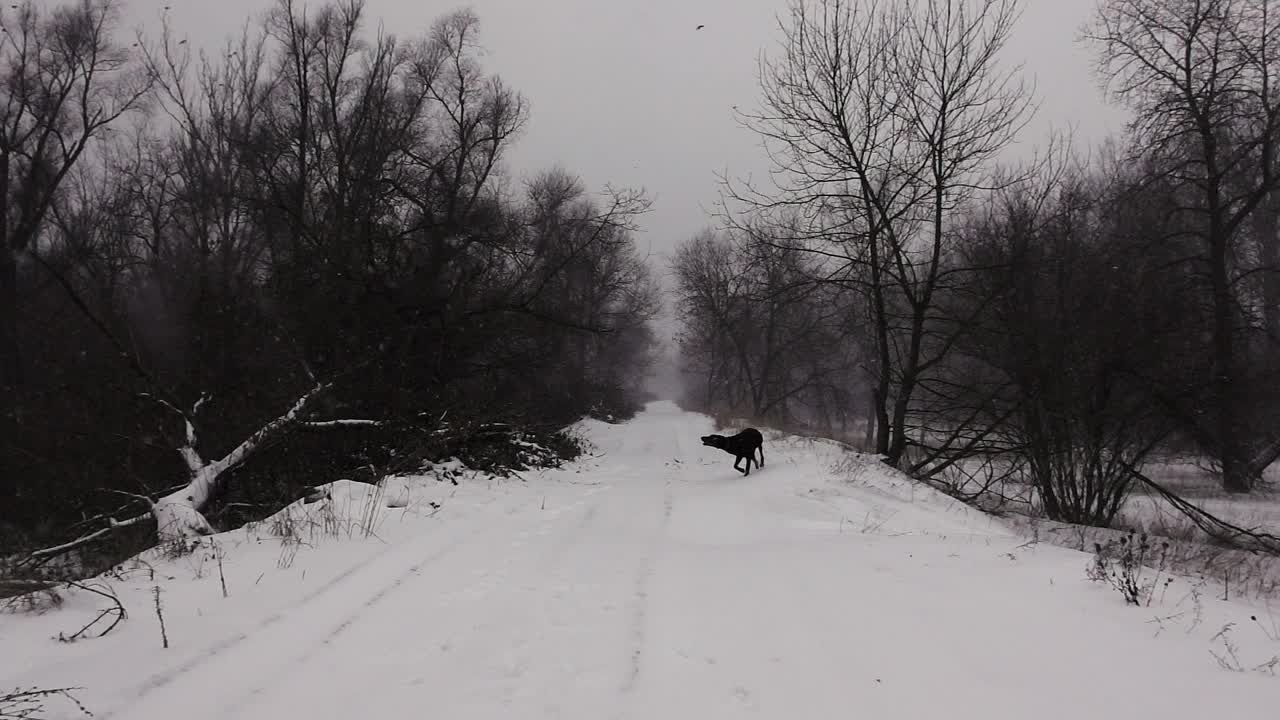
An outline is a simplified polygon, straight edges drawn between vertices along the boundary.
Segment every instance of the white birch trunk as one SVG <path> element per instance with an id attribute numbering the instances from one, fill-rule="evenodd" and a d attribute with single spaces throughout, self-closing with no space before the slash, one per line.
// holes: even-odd
<path id="1" fill-rule="evenodd" d="M 211 462 L 204 461 L 195 448 L 195 431 L 191 421 L 187 421 L 187 443 L 180 451 L 191 472 L 191 478 L 186 486 L 156 501 L 151 511 L 156 520 L 158 538 L 162 543 L 181 540 L 213 533 L 213 529 L 202 512 L 217 490 L 225 473 L 247 459 L 263 442 L 292 425 L 311 402 L 329 388 L 328 384 L 318 384 L 309 391 L 297 399 L 288 411 L 260 428 L 221 459 Z"/>

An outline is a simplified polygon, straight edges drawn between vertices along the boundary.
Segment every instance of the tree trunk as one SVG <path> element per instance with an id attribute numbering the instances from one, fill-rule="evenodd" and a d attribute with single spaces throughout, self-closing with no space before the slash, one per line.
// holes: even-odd
<path id="1" fill-rule="evenodd" d="M 878 401 L 874 401 L 868 405 L 869 411 L 867 414 L 865 432 L 865 447 L 869 449 L 877 447 L 877 442 L 879 435 L 879 419 L 881 406 Z"/>
<path id="2" fill-rule="evenodd" d="M 1253 213 L 1253 228 L 1263 269 L 1262 277 L 1263 313 L 1267 336 L 1266 356 L 1274 368 L 1280 360 L 1280 190 L 1272 190 Z"/>
<path id="3" fill-rule="evenodd" d="M 20 416 L 18 412 L 19 394 L 16 390 L 21 380 L 21 368 L 17 332 L 17 302 L 16 263 L 12 253 L 6 245 L 0 248 L 0 436 L 14 437 Z M 0 472 L 0 507 L 10 503 L 16 491 L 18 479 L 12 472 Z M 0 242 L 8 242 L 4 233 L 0 233 Z"/>
<path id="4" fill-rule="evenodd" d="M 309 405 L 329 388 L 329 384 L 318 384 L 295 401 L 288 411 L 263 426 L 221 459 L 210 463 L 202 462 L 192 446 L 194 430 L 188 429 L 188 445 L 182 449 L 192 473 L 187 485 L 155 502 L 152 512 L 157 522 L 157 534 L 161 542 L 181 541 L 195 536 L 212 534 L 213 529 L 201 513 L 220 488 L 225 473 L 243 462 L 268 440 L 285 431 L 296 422 Z"/>
<path id="5" fill-rule="evenodd" d="M 9 201 L 11 185 L 10 176 L 10 153 L 7 149 L 0 151 L 0 399 L 0 412 L 8 412 L 14 396 L 13 388 L 21 382 L 21 366 L 17 326 L 18 312 L 17 260 L 16 249 L 19 245 L 10 234 Z"/>
<path id="6" fill-rule="evenodd" d="M 18 335 L 18 307 L 17 267 L 16 258 L 10 247 L 0 248 L 0 393 L 5 399 L 0 401 L 0 411 L 7 410 L 14 397 L 13 389 L 21 382 L 21 366 Z"/>
<path id="7" fill-rule="evenodd" d="M 893 467 L 899 468 L 907 447 L 906 418 L 910 405 L 910 399 L 915 383 L 913 368 L 909 375 L 905 376 L 894 402 L 891 437 L 886 455 L 886 463 Z"/>
<path id="8" fill-rule="evenodd" d="M 874 392 L 875 440 L 875 453 L 887 457 L 890 441 L 890 428 L 888 406 L 891 383 L 891 360 L 889 319 L 884 294 L 882 270 L 880 266 L 879 237 L 874 233 L 869 240 L 872 309 L 877 349 L 878 375 Z"/>
<path id="9" fill-rule="evenodd" d="M 883 456 L 888 456 L 890 440 L 890 426 L 888 406 L 890 381 L 888 377 L 888 367 L 882 369 L 882 377 L 878 380 L 875 392 L 874 413 L 874 449 L 876 454 Z"/>
<path id="10" fill-rule="evenodd" d="M 1238 417 L 1240 412 L 1237 362 L 1232 314 L 1232 296 L 1229 279 L 1227 243 L 1217 222 L 1211 221 L 1210 236 L 1210 267 L 1213 310 L 1213 344 L 1214 372 L 1212 384 L 1214 401 L 1218 404 L 1215 427 L 1224 490 L 1230 493 L 1249 493 L 1253 487 Z"/>

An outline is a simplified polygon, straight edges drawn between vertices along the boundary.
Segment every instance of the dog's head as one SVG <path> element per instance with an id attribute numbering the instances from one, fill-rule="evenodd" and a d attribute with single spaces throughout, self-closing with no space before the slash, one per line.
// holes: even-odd
<path id="1" fill-rule="evenodd" d="M 714 435 L 702 436 L 701 441 L 703 445 L 719 449 L 723 449 L 726 439 L 724 436 Z"/>

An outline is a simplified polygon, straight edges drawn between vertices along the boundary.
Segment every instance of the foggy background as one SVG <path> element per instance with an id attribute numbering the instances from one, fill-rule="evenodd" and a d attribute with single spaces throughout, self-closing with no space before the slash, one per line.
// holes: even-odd
<path id="1" fill-rule="evenodd" d="M 735 105 L 747 111 L 758 101 L 757 64 L 761 51 L 772 50 L 778 38 L 777 14 L 786 9 L 782 0 L 479 0 L 459 3 L 394 0 L 369 0 L 365 9 L 373 27 L 380 22 L 383 32 L 408 37 L 424 33 L 439 15 L 468 6 L 478 12 L 486 69 L 500 75 L 530 103 L 530 121 L 506 161 L 516 181 L 554 165 L 564 167 L 593 189 L 609 184 L 646 189 L 655 205 L 641 220 L 637 243 L 649 252 L 656 273 L 669 288 L 668 261 L 675 246 L 709 224 L 720 194 L 717 173 L 762 178 L 768 165 L 754 134 L 740 127 L 733 114 Z M 1054 131 L 1070 129 L 1082 149 L 1122 129 L 1124 110 L 1106 102 L 1094 76 L 1089 49 L 1075 41 L 1094 4 L 1091 0 L 1026 0 L 1020 24 L 1003 58 L 1023 64 L 1028 79 L 1034 82 L 1040 109 L 1010 156 L 1028 156 Z M 217 3 L 135 0 L 127 5 L 129 24 L 154 33 L 166 5 L 175 34 L 210 52 L 219 52 L 224 42 L 271 7 L 271 0 L 227 0 Z M 678 375 L 669 361 L 656 368 L 654 391 L 671 398 Z M 676 326 L 668 310 L 658 324 L 661 337 L 668 341 Z"/>

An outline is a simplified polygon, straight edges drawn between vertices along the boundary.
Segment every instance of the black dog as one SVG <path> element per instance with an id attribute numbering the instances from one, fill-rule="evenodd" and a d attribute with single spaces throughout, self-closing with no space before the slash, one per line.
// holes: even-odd
<path id="1" fill-rule="evenodd" d="M 710 435 L 701 437 L 702 445 L 720 449 L 735 456 L 734 468 L 745 475 L 749 475 L 752 462 L 755 461 L 755 454 L 758 450 L 760 458 L 756 464 L 758 468 L 763 466 L 764 462 L 763 451 L 763 438 L 760 432 L 753 428 L 748 428 L 732 436 Z M 745 457 L 747 462 L 745 471 L 738 466 Z"/>

